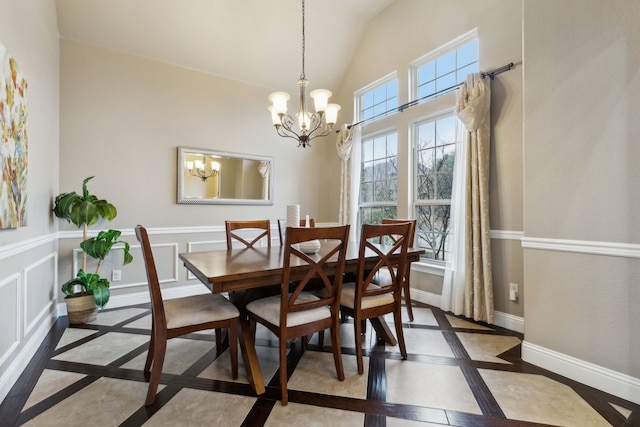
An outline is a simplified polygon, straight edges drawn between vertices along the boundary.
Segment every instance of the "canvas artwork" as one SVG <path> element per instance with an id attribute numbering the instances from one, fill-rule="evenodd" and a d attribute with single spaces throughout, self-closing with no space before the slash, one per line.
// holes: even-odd
<path id="1" fill-rule="evenodd" d="M 14 58 L 9 55 L 4 45 L 0 42 L 0 169 L 2 177 L 0 185 L 0 229 L 16 228 L 22 226 L 26 226 L 27 215 L 26 211 L 27 193 L 27 153 L 28 149 L 26 124 L 27 120 L 27 110 L 26 95 L 27 83 L 21 72 Z"/>

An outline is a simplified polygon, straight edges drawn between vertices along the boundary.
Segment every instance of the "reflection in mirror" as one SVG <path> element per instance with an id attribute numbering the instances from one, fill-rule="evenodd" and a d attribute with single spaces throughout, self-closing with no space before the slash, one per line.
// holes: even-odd
<path id="1" fill-rule="evenodd" d="M 178 147 L 177 188 L 177 204 L 240 204 L 273 205 L 272 195 L 273 159 L 269 157 L 240 154 L 193 148 Z"/>

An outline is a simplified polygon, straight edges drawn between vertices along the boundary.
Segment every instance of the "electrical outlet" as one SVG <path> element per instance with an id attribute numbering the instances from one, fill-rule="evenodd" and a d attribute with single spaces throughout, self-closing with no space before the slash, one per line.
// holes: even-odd
<path id="1" fill-rule="evenodd" d="M 510 283 L 509 297 L 511 301 L 515 301 L 518 299 L 519 293 L 518 284 L 514 283 Z"/>
<path id="2" fill-rule="evenodd" d="M 112 280 L 113 282 L 120 281 L 121 279 L 121 270 L 113 270 L 112 273 Z"/>

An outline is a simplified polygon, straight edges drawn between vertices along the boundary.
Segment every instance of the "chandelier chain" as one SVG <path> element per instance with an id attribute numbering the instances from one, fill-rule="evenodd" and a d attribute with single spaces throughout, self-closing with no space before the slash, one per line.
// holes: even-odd
<path id="1" fill-rule="evenodd" d="M 302 0 L 302 70 L 301 79 L 305 79 L 305 0 Z"/>

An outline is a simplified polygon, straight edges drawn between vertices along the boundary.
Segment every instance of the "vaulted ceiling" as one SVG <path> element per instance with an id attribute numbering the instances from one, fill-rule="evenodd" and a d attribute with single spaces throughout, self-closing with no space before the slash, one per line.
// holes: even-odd
<path id="1" fill-rule="evenodd" d="M 173 64 L 275 90 L 284 90 L 295 93 L 302 66 L 302 0 L 56 0 L 60 37 Z M 325 88 L 335 91 L 370 20 L 395 0 L 306 0 L 305 24 L 306 44 L 305 69 L 310 88 Z"/>

